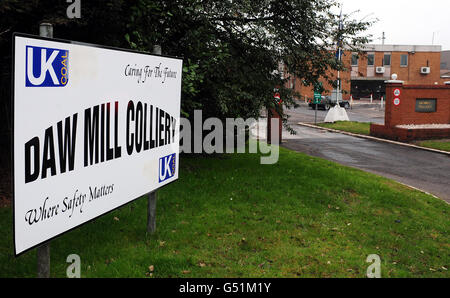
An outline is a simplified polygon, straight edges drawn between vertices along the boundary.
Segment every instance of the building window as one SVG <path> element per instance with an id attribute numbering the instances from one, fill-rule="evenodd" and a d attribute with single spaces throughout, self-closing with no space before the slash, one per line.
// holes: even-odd
<path id="1" fill-rule="evenodd" d="M 408 55 L 404 54 L 402 55 L 401 56 L 401 66 L 403 67 L 407 67 L 408 65 Z"/>
<path id="2" fill-rule="evenodd" d="M 384 57 L 384 66 L 390 66 L 391 64 L 391 54 L 385 54 Z"/>
<path id="3" fill-rule="evenodd" d="M 374 66 L 375 59 L 375 55 L 373 54 L 368 54 L 367 58 L 368 62 L 368 66 Z"/>
<path id="4" fill-rule="evenodd" d="M 358 61 L 359 59 L 358 54 L 352 54 L 352 57 L 351 62 L 352 66 L 358 66 Z"/>

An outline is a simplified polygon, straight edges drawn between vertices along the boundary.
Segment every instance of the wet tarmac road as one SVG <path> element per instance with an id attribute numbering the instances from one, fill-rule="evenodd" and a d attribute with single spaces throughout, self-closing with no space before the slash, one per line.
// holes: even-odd
<path id="1" fill-rule="evenodd" d="M 355 104 L 355 106 L 352 110 L 348 109 L 347 111 L 350 121 L 363 122 L 369 122 L 379 124 L 384 124 L 384 110 L 380 109 L 380 104 L 374 104 L 373 105 L 367 104 Z M 314 123 L 315 119 L 315 111 L 311 108 L 304 104 L 302 104 L 299 108 L 287 111 L 287 113 L 290 117 L 289 122 L 291 124 L 296 124 L 299 122 L 310 123 Z M 323 122 L 328 112 L 323 110 L 317 110 L 317 122 Z"/>
<path id="2" fill-rule="evenodd" d="M 450 203 L 450 156 L 398 145 L 374 141 L 305 127 L 294 125 L 292 127 L 297 131 L 297 135 L 286 137 L 283 146 L 289 149 L 315 156 L 380 175 L 426 191 Z"/>

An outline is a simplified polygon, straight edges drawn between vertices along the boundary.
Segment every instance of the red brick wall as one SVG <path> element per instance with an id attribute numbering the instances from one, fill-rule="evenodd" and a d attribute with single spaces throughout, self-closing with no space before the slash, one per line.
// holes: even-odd
<path id="1" fill-rule="evenodd" d="M 351 52 L 345 52 L 342 58 L 342 61 L 345 67 L 349 69 L 348 71 L 344 71 L 340 73 L 341 81 L 342 83 L 343 99 L 347 101 L 350 97 L 351 85 Z M 295 83 L 295 91 L 301 94 L 303 100 L 305 96 L 311 100 L 314 96 L 314 88 L 311 86 L 304 86 L 299 78 L 295 78 L 296 82 Z M 318 81 L 322 82 L 325 91 L 323 95 L 330 95 L 333 90 L 333 88 L 325 79 L 321 79 Z M 332 71 L 330 69 L 327 75 L 337 80 L 337 71 Z"/>
<path id="2" fill-rule="evenodd" d="M 386 86 L 386 106 L 385 123 L 387 127 L 394 127 L 398 125 L 403 125 L 414 124 L 418 125 L 423 124 L 450 124 L 450 85 L 408 85 L 387 83 Z M 434 113 L 419 113 L 415 111 L 416 101 L 419 98 L 433 98 L 437 99 L 437 111 Z M 394 106 L 394 96 L 393 92 L 397 88 L 401 90 L 400 98 L 401 102 L 399 106 Z"/>
<path id="3" fill-rule="evenodd" d="M 414 54 L 406 52 L 391 52 L 391 69 L 390 74 L 398 74 L 398 79 L 403 81 L 407 84 L 427 84 L 431 85 L 436 82 L 440 83 L 440 52 L 418 52 Z M 384 52 L 377 52 L 375 55 L 375 66 L 382 66 L 382 61 L 384 56 Z M 408 66 L 401 66 L 401 55 L 408 55 Z M 425 67 L 430 66 L 431 74 L 420 74 L 421 67 Z M 378 77 L 382 77 L 385 75 L 375 75 Z"/>
<path id="4" fill-rule="evenodd" d="M 440 81 L 440 52 L 420 52 L 422 53 L 409 54 L 409 67 L 407 68 L 408 72 L 408 76 L 403 77 L 399 75 L 399 80 L 404 80 L 406 84 L 433 84 Z M 431 69 L 431 73 L 426 75 L 420 73 L 420 68 L 428 65 Z M 398 62 L 395 63 L 395 65 L 400 65 L 400 53 L 393 56 L 393 59 L 398 56 Z"/>

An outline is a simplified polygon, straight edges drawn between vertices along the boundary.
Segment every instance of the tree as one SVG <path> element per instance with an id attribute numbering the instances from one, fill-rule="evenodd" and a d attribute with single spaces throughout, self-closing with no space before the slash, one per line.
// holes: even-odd
<path id="1" fill-rule="evenodd" d="M 278 108 L 273 99 L 273 89 L 277 86 L 287 108 L 295 106 L 294 91 L 284 86 L 290 75 L 295 75 L 307 85 L 314 85 L 321 76 L 333 82 L 334 78 L 328 76 L 330 69 L 344 69 L 343 65 L 336 61 L 334 51 L 337 40 L 342 40 L 343 46 L 356 50 L 368 41 L 368 37 L 361 34 L 370 26 L 370 22 L 354 20 L 348 15 L 344 15 L 344 30 L 338 31 L 339 18 L 336 0 L 114 0 L 102 1 L 98 0 L 82 1 L 82 19 L 68 19 L 66 15 L 67 2 L 59 0 L 1 0 L 0 5 L 0 101 L 0 112 L 7 114 L 10 109 L 10 76 L 12 32 L 38 34 L 39 23 L 45 21 L 53 23 L 56 38 L 60 38 L 119 47 L 126 47 L 149 52 L 156 43 L 162 46 L 164 54 L 184 58 L 182 98 L 182 111 L 184 116 L 192 117 L 194 109 L 202 109 L 204 117 L 233 118 L 257 118 L 262 108 Z M 8 117 L 3 117 L 0 131 L 10 126 Z M 281 62 L 283 66 L 282 71 L 288 74 L 283 79 L 278 71 Z"/>
<path id="2" fill-rule="evenodd" d="M 0 118 L 0 167 L 4 164 L 8 166 L 10 159 L 9 148 L 10 150 L 9 140 L 11 132 L 11 83 L 12 33 L 17 32 L 39 35 L 39 23 L 44 22 L 49 22 L 53 24 L 55 38 L 79 41 L 119 47 L 130 47 L 124 37 L 126 33 L 125 23 L 129 21 L 131 8 L 137 1 L 131 0 L 112 0 L 104 1 L 96 0 L 82 1 L 82 19 L 69 19 L 66 15 L 66 10 L 69 4 L 64 0 L 1 0 L 0 5 L 0 112 L 4 116 Z"/>
<path id="3" fill-rule="evenodd" d="M 295 105 L 294 92 L 284 86 L 290 75 L 298 77 L 307 85 L 315 85 L 321 76 L 333 83 L 335 78 L 329 76 L 329 69 L 343 70 L 344 66 L 335 59 L 335 46 L 338 39 L 347 47 L 357 51 L 360 47 L 369 41 L 368 36 L 359 36 L 370 26 L 370 22 L 363 22 L 351 19 L 348 15 L 344 15 L 344 28 L 339 31 L 338 3 L 334 0 L 241 0 L 237 1 L 225 0 L 189 0 L 161 1 L 141 0 L 133 7 L 126 37 L 131 47 L 141 50 L 147 50 L 154 44 L 162 44 L 165 54 L 184 57 L 184 71 L 182 109 L 186 116 L 192 115 L 193 109 L 202 109 L 204 115 L 222 118 L 231 117 L 258 117 L 261 109 L 265 107 L 277 107 L 273 99 L 273 88 L 278 86 L 284 102 L 288 108 Z M 282 61 L 286 76 L 282 79 L 277 71 Z"/>

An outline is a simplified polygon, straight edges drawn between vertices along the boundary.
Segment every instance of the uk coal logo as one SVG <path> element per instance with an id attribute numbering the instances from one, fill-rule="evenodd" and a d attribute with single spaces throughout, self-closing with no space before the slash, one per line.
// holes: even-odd
<path id="1" fill-rule="evenodd" d="M 69 76 L 69 51 L 67 50 L 30 46 L 26 46 L 26 87 L 63 87 L 68 84 Z"/>
<path id="2" fill-rule="evenodd" d="M 175 173 L 176 165 L 176 154 L 172 154 L 167 156 L 160 159 L 159 164 L 159 183 L 161 183 L 173 177 L 174 177 Z"/>

